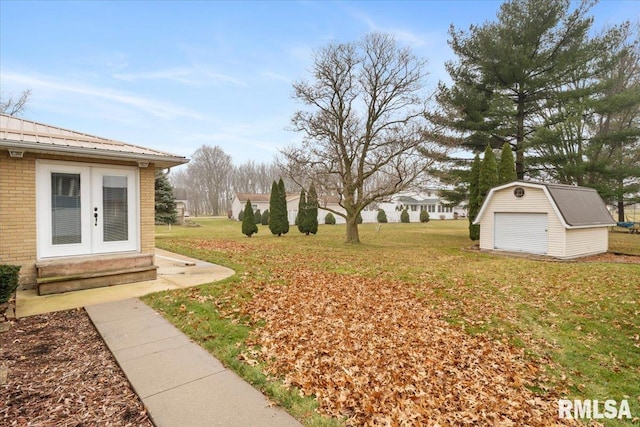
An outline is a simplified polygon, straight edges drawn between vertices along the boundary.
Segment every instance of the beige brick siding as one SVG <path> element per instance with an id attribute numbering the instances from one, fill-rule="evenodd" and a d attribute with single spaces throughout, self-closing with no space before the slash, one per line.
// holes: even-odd
<path id="1" fill-rule="evenodd" d="M 24 158 L 10 158 L 8 152 L 3 150 L 0 154 L 0 263 L 5 264 L 21 265 L 20 284 L 26 284 L 35 282 L 36 234 L 35 158 L 26 154 Z"/>
<path id="2" fill-rule="evenodd" d="M 155 245 L 155 169 L 152 163 L 146 168 L 140 168 L 140 190 L 139 194 L 140 200 L 140 249 L 142 253 L 154 253 Z"/>
<path id="3" fill-rule="evenodd" d="M 89 164 L 122 165 L 131 166 L 136 163 L 123 161 L 116 162 L 99 159 L 25 153 L 23 158 L 10 158 L 7 151 L 1 150 L 0 155 L 0 263 L 7 264 L 21 265 L 20 282 L 23 287 L 30 288 L 35 287 L 36 274 L 35 265 L 37 256 L 36 207 L 36 159 L 74 161 Z M 155 192 L 154 188 L 155 168 L 151 163 L 148 168 L 139 168 L 140 228 L 140 252 L 153 254 L 155 245 L 154 220 Z"/>

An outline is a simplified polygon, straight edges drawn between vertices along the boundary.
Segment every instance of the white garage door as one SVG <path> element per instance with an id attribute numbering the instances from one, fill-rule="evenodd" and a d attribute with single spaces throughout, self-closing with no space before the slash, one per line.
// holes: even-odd
<path id="1" fill-rule="evenodd" d="M 548 221 L 546 213 L 494 213 L 494 248 L 500 250 L 515 251 L 540 254 L 546 254 L 547 250 L 547 229 Z"/>

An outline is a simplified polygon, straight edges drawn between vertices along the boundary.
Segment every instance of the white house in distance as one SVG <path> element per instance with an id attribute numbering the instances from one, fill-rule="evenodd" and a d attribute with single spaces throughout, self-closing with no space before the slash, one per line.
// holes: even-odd
<path id="1" fill-rule="evenodd" d="M 253 210 L 260 209 L 261 213 L 269 209 L 270 199 L 270 194 L 261 194 L 237 193 L 232 200 L 231 209 L 231 218 L 237 220 L 239 216 L 240 211 L 244 210 L 247 200 L 250 200 Z M 344 212 L 344 210 L 338 203 L 337 197 L 330 196 L 320 200 L 320 207 L 318 210 L 318 224 L 324 224 L 324 219 L 328 211 L 321 207 L 324 206 L 339 212 Z M 300 197 L 300 193 L 287 193 L 286 197 L 288 216 L 290 224 L 294 224 L 297 214 Z M 344 219 L 334 214 L 337 223 L 344 223 Z"/>
<path id="2" fill-rule="evenodd" d="M 390 200 L 386 202 L 378 203 L 378 208 L 384 209 L 390 222 L 399 222 L 400 214 L 402 210 L 407 209 L 410 216 L 411 222 L 419 222 L 419 215 L 421 211 L 425 210 L 429 213 L 430 219 L 453 219 L 459 217 L 466 216 L 466 209 L 459 206 L 454 207 L 450 207 L 446 200 L 442 199 L 437 189 L 427 189 L 423 191 L 412 193 L 402 193 L 392 196 Z"/>
<path id="3" fill-rule="evenodd" d="M 407 207 L 411 222 L 419 222 L 419 215 L 422 210 L 428 211 L 431 219 L 453 219 L 458 216 L 465 216 L 467 211 L 459 207 L 453 208 L 446 206 L 447 202 L 440 198 L 438 190 L 430 189 L 422 193 L 404 193 L 393 196 L 388 202 L 382 202 L 370 207 L 361 213 L 364 223 L 377 223 L 377 213 L 379 208 L 385 210 L 389 222 L 400 222 L 401 211 Z M 251 200 L 253 210 L 260 209 L 260 213 L 269 208 L 270 194 L 258 194 L 238 193 L 232 200 L 230 216 L 237 221 L 240 211 L 245 208 L 247 200 Z M 335 196 L 329 196 L 320 200 L 320 207 L 318 211 L 318 224 L 324 224 L 324 218 L 329 211 L 321 207 L 325 206 L 337 212 L 346 212 L 339 204 L 339 199 Z M 288 193 L 286 198 L 290 224 L 295 223 L 300 197 L 299 193 Z M 345 223 L 344 218 L 334 214 L 337 224 Z"/>
<path id="4" fill-rule="evenodd" d="M 480 249 L 531 253 L 566 259 L 602 253 L 608 250 L 608 227 L 616 224 L 596 190 L 589 188 L 555 184 L 516 181 L 493 188 L 487 196 L 475 221 L 480 227 Z"/>

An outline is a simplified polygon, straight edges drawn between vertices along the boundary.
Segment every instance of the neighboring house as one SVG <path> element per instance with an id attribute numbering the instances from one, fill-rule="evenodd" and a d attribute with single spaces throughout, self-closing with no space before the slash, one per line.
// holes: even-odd
<path id="1" fill-rule="evenodd" d="M 393 212 L 400 212 L 406 208 L 408 211 L 412 222 L 418 222 L 420 212 L 424 210 L 428 212 L 431 219 L 440 219 L 442 216 L 445 219 L 453 219 L 457 217 L 466 215 L 466 210 L 460 206 L 450 207 L 448 202 L 441 198 L 437 189 L 428 189 L 419 193 L 402 193 L 395 195 L 387 202 L 379 203 L 377 207 L 384 209 L 390 222 L 397 222 L 393 218 L 397 217 L 397 221 L 399 221 L 399 214 L 393 214 Z"/>
<path id="2" fill-rule="evenodd" d="M 247 200 L 251 200 L 253 210 L 260 209 L 261 213 L 269 209 L 270 199 L 270 194 L 259 194 L 237 193 L 232 200 L 231 209 L 231 218 L 237 220 L 239 216 L 240 211 L 244 210 Z M 318 220 L 319 224 L 324 224 L 324 218 L 328 212 L 322 207 L 326 207 L 340 212 L 344 212 L 343 208 L 339 206 L 337 197 L 330 196 L 319 199 Z M 300 197 L 300 193 L 287 193 L 286 198 L 288 215 L 290 224 L 294 224 L 297 214 Z M 345 222 L 342 218 L 336 215 L 336 223 Z"/>
<path id="3" fill-rule="evenodd" d="M 187 218 L 189 218 L 188 204 L 187 195 L 187 190 L 184 188 L 174 188 L 173 192 L 176 205 L 177 224 L 184 225 Z"/>
<path id="4" fill-rule="evenodd" d="M 606 252 L 608 248 L 608 227 L 616 224 L 595 189 L 565 185 L 517 181 L 493 188 L 487 196 L 474 223 L 480 224 L 480 249 L 511 251 L 545 255 L 560 258 L 573 258 Z"/>
<path id="5" fill-rule="evenodd" d="M 157 276 L 154 261 L 154 184 L 156 168 L 166 168 L 189 162 L 186 158 L 151 149 L 98 137 L 5 115 L 0 115 L 0 264 L 21 265 L 20 282 L 23 288 L 37 288 L 40 294 L 53 293 L 153 279 Z"/>

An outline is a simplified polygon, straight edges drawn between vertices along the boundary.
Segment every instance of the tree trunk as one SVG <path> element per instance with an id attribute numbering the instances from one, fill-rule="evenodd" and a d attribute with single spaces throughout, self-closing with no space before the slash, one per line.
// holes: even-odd
<path id="1" fill-rule="evenodd" d="M 351 215 L 347 212 L 346 225 L 346 242 L 356 244 L 360 243 L 359 236 L 358 226 L 357 221 L 357 215 Z"/>
<path id="2" fill-rule="evenodd" d="M 618 221 L 621 222 L 625 222 L 624 202 L 624 200 L 619 198 L 617 203 L 618 205 Z"/>
<path id="3" fill-rule="evenodd" d="M 617 182 L 617 192 L 616 190 L 618 213 L 618 222 L 625 222 L 624 196 L 624 183 L 622 179 L 618 179 Z"/>
<path id="4" fill-rule="evenodd" d="M 516 156 L 515 163 L 517 179 L 520 180 L 524 180 L 524 129 L 525 107 L 525 95 L 521 93 L 518 97 L 518 101 L 516 117 L 517 118 L 516 139 L 516 150 L 515 148 Z"/>

